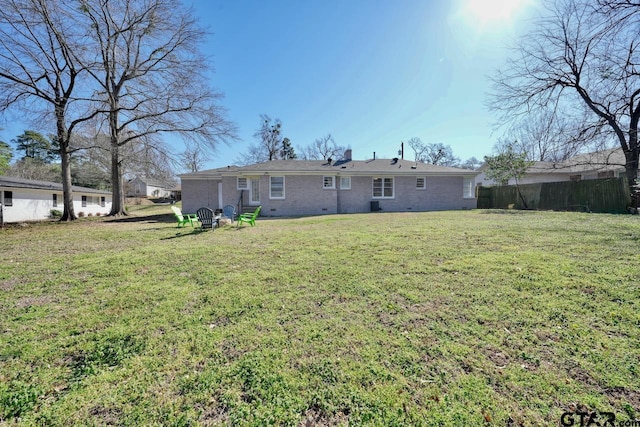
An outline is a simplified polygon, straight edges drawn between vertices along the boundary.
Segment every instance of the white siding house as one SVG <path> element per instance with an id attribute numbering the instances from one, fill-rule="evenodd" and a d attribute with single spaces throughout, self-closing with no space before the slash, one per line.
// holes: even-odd
<path id="1" fill-rule="evenodd" d="M 62 184 L 45 181 L 36 181 L 12 177 L 0 176 L 0 209 L 2 209 L 2 219 L 5 223 L 50 219 L 52 210 L 63 211 L 63 193 Z M 111 209 L 111 192 L 82 187 L 73 186 L 73 201 L 75 215 L 82 216 L 107 215 Z"/>
<path id="2" fill-rule="evenodd" d="M 175 197 L 176 189 L 174 185 L 156 180 L 146 178 L 136 177 L 126 183 L 126 193 L 128 197 L 141 197 L 166 198 Z"/>
<path id="3" fill-rule="evenodd" d="M 527 170 L 524 176 L 518 180 L 518 184 L 526 184 L 584 180 L 608 178 L 616 178 L 624 175 L 626 162 L 622 150 L 618 148 L 597 152 L 582 154 L 562 162 L 535 162 Z M 496 185 L 496 182 L 486 176 L 487 167 L 486 163 L 478 170 L 479 174 L 476 178 L 476 185 L 487 186 Z M 515 179 L 509 179 L 508 185 L 515 185 Z"/>

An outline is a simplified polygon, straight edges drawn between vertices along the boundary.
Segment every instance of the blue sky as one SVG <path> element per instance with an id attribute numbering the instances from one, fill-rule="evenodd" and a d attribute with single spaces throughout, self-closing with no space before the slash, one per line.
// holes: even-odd
<path id="1" fill-rule="evenodd" d="M 224 105 L 229 109 L 229 118 L 238 124 L 241 141 L 218 149 L 208 167 L 227 166 L 255 140 L 253 134 L 260 124 L 259 115 L 264 113 L 283 122 L 283 132 L 298 150 L 330 132 L 337 144 L 353 148 L 354 158 L 387 157 L 396 157 L 401 142 L 417 136 L 425 143 L 440 142 L 451 146 L 455 155 L 463 159 L 488 155 L 500 133 L 492 132 L 495 119 L 484 104 L 490 85 L 487 77 L 503 64 L 508 52 L 507 45 L 526 24 L 535 7 L 531 0 L 341 0 L 306 1 L 284 0 L 265 1 L 197 0 L 192 3 L 201 22 L 213 33 L 206 51 L 212 55 L 216 71 L 212 78 L 213 86 L 225 93 Z M 405 145 L 405 158 L 413 154 Z"/>
<path id="2" fill-rule="evenodd" d="M 463 160 L 473 156 L 479 159 L 491 153 L 493 144 L 502 133 L 493 130 L 495 118 L 483 105 L 491 85 L 487 77 L 503 64 L 508 52 L 507 45 L 526 25 L 535 8 L 534 0 L 184 0 L 185 4 L 192 5 L 201 24 L 212 33 L 205 47 L 205 53 L 211 56 L 215 69 L 211 77 L 212 86 L 226 95 L 222 103 L 228 110 L 228 118 L 238 125 L 240 140 L 229 146 L 222 145 L 211 154 L 206 169 L 230 165 L 255 141 L 253 134 L 260 124 L 259 114 L 281 119 L 284 134 L 298 150 L 330 132 L 337 144 L 352 148 L 354 159 L 372 158 L 374 150 L 379 157 L 396 157 L 402 141 L 418 136 L 424 143 L 441 143 L 451 146 L 455 155 Z M 31 126 L 15 122 L 1 125 L 0 139 L 8 141 Z M 405 158 L 411 158 L 413 152 L 405 145 Z M 167 137 L 168 142 L 179 146 L 179 142 Z"/>

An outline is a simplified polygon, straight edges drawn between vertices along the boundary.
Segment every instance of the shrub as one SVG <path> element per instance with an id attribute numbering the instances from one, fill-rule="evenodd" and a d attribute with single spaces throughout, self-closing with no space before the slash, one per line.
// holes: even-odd
<path id="1" fill-rule="evenodd" d="M 54 209 L 50 211 L 50 217 L 55 219 L 56 218 L 61 218 L 63 213 L 63 212 L 59 210 Z"/>
<path id="2" fill-rule="evenodd" d="M 80 218 L 85 216 L 85 213 L 81 211 L 81 212 L 78 213 L 78 217 L 80 217 Z"/>

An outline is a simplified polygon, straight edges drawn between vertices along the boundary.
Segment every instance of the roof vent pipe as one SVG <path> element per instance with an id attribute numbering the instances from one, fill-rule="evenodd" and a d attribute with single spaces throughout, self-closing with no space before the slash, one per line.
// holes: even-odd
<path id="1" fill-rule="evenodd" d="M 376 153 L 374 150 L 373 155 L 373 160 L 377 159 L 376 158 Z"/>

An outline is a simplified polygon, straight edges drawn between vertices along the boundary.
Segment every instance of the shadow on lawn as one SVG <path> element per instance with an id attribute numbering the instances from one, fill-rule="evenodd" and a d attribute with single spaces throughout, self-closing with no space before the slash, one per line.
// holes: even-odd
<path id="1" fill-rule="evenodd" d="M 166 237 L 160 238 L 160 240 L 171 240 L 173 239 L 187 237 L 204 233 L 209 231 L 203 231 L 199 229 L 194 229 L 193 231 L 185 233 L 181 232 L 176 233 L 175 235 Z"/>
<path id="2" fill-rule="evenodd" d="M 119 223 L 176 223 L 175 215 L 171 214 L 155 214 L 157 215 L 135 216 L 126 216 L 115 218 L 109 219 L 108 222 Z"/>

